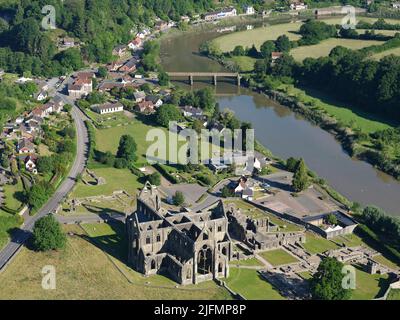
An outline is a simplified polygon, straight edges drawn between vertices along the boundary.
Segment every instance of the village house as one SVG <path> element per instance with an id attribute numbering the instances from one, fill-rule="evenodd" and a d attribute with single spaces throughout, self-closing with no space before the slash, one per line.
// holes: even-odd
<path id="1" fill-rule="evenodd" d="M 146 95 L 145 101 L 151 101 L 155 108 L 158 108 L 163 105 L 163 101 L 157 96 L 153 95 L 148 95 L 147 97 Z"/>
<path id="2" fill-rule="evenodd" d="M 37 160 L 36 156 L 30 155 L 26 157 L 24 161 L 25 162 L 25 166 L 26 170 L 33 173 L 33 174 L 37 174 L 36 163 Z"/>
<path id="3" fill-rule="evenodd" d="M 276 60 L 280 59 L 283 55 L 283 53 L 281 52 L 272 52 L 271 55 L 272 63 L 276 62 Z"/>
<path id="4" fill-rule="evenodd" d="M 220 10 L 204 14 L 204 20 L 207 21 L 211 21 L 237 16 L 237 10 L 233 7 L 229 7 Z"/>
<path id="5" fill-rule="evenodd" d="M 74 47 L 75 46 L 75 42 L 73 38 L 69 37 L 63 37 L 61 40 L 61 47 L 65 48 L 65 49 Z"/>
<path id="6" fill-rule="evenodd" d="M 139 37 L 134 38 L 136 39 L 131 40 L 128 44 L 129 49 L 133 50 L 137 50 L 141 48 L 142 43 L 142 39 Z"/>
<path id="7" fill-rule="evenodd" d="M 394 2 L 393 4 L 392 2 L 392 7 L 395 9 L 400 9 L 400 2 Z"/>
<path id="8" fill-rule="evenodd" d="M 25 137 L 18 142 L 18 146 L 17 148 L 19 153 L 22 154 L 34 153 L 35 152 L 35 148 L 33 143 L 27 139 Z"/>
<path id="9" fill-rule="evenodd" d="M 127 47 L 124 45 L 118 45 L 118 46 L 114 48 L 112 54 L 116 56 L 121 57 L 127 52 Z"/>
<path id="10" fill-rule="evenodd" d="M 150 101 L 143 101 L 139 103 L 138 103 L 135 109 L 141 113 L 148 114 L 154 113 L 154 104 Z"/>
<path id="11" fill-rule="evenodd" d="M 88 72 L 81 72 L 76 76 L 75 80 L 72 85 L 69 85 L 68 90 L 69 96 L 73 97 L 74 98 L 81 98 L 85 96 L 86 96 L 93 91 L 93 78 L 95 77 L 94 73 Z"/>
<path id="12" fill-rule="evenodd" d="M 198 117 L 203 115 L 203 113 L 202 109 L 193 107 L 194 106 L 181 106 L 180 108 L 182 112 L 185 117 Z"/>
<path id="13" fill-rule="evenodd" d="M 123 66 L 123 62 L 119 61 L 114 61 L 116 62 L 113 62 L 107 65 L 107 70 L 110 72 L 114 72 L 118 70 L 119 68 Z"/>
<path id="14" fill-rule="evenodd" d="M 244 9 L 246 15 L 254 15 L 256 13 L 254 7 L 252 6 L 246 6 Z"/>
<path id="15" fill-rule="evenodd" d="M 168 23 L 162 20 L 158 20 L 155 24 L 155 27 L 154 27 L 157 32 L 161 32 L 167 29 L 168 27 Z"/>
<path id="16" fill-rule="evenodd" d="M 128 61 L 121 67 L 119 69 L 120 72 L 130 73 L 136 71 L 136 66 L 138 62 L 135 58 L 133 58 Z"/>
<path id="17" fill-rule="evenodd" d="M 182 16 L 181 17 L 181 21 L 185 23 L 189 23 L 190 21 L 190 17 L 186 15 Z"/>
<path id="18" fill-rule="evenodd" d="M 145 100 L 146 96 L 146 93 L 142 91 L 138 91 L 133 94 L 135 102 L 138 103 L 139 103 Z"/>
<path id="19" fill-rule="evenodd" d="M 308 7 L 305 3 L 301 2 L 294 2 L 290 4 L 290 9 L 293 10 L 298 11 L 302 10 L 306 10 Z"/>
<path id="20" fill-rule="evenodd" d="M 124 111 L 123 110 L 123 106 L 121 103 L 117 102 L 118 103 L 106 103 L 101 105 L 97 105 L 93 106 L 93 110 L 98 113 L 102 115 L 105 114 L 120 112 Z"/>

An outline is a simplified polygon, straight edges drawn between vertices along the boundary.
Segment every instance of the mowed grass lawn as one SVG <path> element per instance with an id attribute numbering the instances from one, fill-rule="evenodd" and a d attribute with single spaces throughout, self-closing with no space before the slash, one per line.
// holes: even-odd
<path id="1" fill-rule="evenodd" d="M 230 265 L 234 266 L 238 265 L 243 266 L 263 266 L 263 264 L 256 258 L 249 258 L 251 259 L 242 260 L 232 261 L 231 260 Z"/>
<path id="2" fill-rule="evenodd" d="M 275 249 L 277 250 L 272 250 L 263 252 L 259 254 L 262 257 L 275 267 L 278 266 L 294 263 L 300 261 L 284 250 L 282 249 Z"/>
<path id="3" fill-rule="evenodd" d="M 309 253 L 314 254 L 322 253 L 328 250 L 337 249 L 338 247 L 335 243 L 331 241 L 321 237 L 307 231 L 306 236 L 306 243 L 302 244 L 303 246 Z"/>
<path id="4" fill-rule="evenodd" d="M 76 197 L 80 198 L 87 197 L 103 195 L 111 195 L 115 191 L 123 190 L 131 194 L 135 194 L 138 188 L 140 188 L 142 185 L 138 180 L 137 176 L 133 175 L 130 170 L 126 169 L 118 169 L 111 167 L 93 169 L 97 177 L 101 177 L 105 179 L 105 184 L 96 186 L 90 185 L 86 185 L 82 182 L 79 182 L 72 193 L 72 197 Z"/>
<path id="5" fill-rule="evenodd" d="M 321 57 L 328 56 L 332 49 L 337 46 L 342 46 L 351 49 L 355 50 L 370 46 L 375 45 L 383 44 L 384 42 L 380 41 L 370 40 L 363 40 L 345 39 L 341 39 L 332 38 L 322 41 L 318 44 L 309 46 L 300 46 L 291 50 L 290 53 L 296 61 L 302 61 L 306 58 L 317 58 Z"/>
<path id="6" fill-rule="evenodd" d="M 356 267 L 356 289 L 352 293 L 351 300 L 370 300 L 382 296 L 387 289 L 389 284 L 388 275 L 383 275 L 375 274 L 377 275 L 372 275 Z"/>
<path id="7" fill-rule="evenodd" d="M 216 285 L 212 280 L 195 286 L 175 288 L 176 283 L 162 276 L 150 277 L 146 278 L 132 270 L 119 260 L 109 256 L 98 247 L 85 233 L 79 226 L 67 226 L 64 231 L 72 231 L 79 235 L 68 238 L 66 249 L 58 252 L 39 253 L 23 248 L 6 270 L 0 274 L 0 299 L 83 299 L 87 300 L 102 299 L 121 299 L 144 300 L 151 299 L 162 300 L 171 299 L 175 300 L 190 299 L 231 299 L 229 293 Z M 53 265 L 56 269 L 56 290 L 43 290 L 41 285 L 42 277 L 41 271 L 44 265 Z M 130 283 L 112 261 L 116 260 L 136 277 L 131 277 L 131 273 L 126 274 L 133 283 Z M 102 232 L 102 237 L 108 236 Z M 152 286 L 146 285 L 148 281 Z"/>
<path id="8" fill-rule="evenodd" d="M 391 289 L 391 290 L 388 295 L 387 300 L 400 300 L 400 289 Z"/>
<path id="9" fill-rule="evenodd" d="M 272 285 L 265 280 L 258 274 L 256 270 L 244 269 L 236 268 L 232 267 L 230 270 L 230 275 L 228 279 L 225 279 L 227 285 L 234 291 L 242 295 L 247 299 L 252 300 L 283 300 L 284 298 L 272 286 Z"/>
<path id="10" fill-rule="evenodd" d="M 18 178 L 18 181 L 16 185 L 9 184 L 2 186 L 5 198 L 4 206 L 12 210 L 17 210 L 22 206 L 22 202 L 20 201 L 22 194 L 24 191 L 23 185 L 21 179 Z M 0 209 L 0 215 L 2 215 L 1 211 Z"/>

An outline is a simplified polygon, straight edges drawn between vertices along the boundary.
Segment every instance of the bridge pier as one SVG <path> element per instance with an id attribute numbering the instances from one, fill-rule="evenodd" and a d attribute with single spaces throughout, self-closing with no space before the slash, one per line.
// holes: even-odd
<path id="1" fill-rule="evenodd" d="M 241 85 L 241 78 L 239 74 L 237 77 L 237 84 L 239 88 Z"/>
<path id="2" fill-rule="evenodd" d="M 213 82 L 214 86 L 217 86 L 217 75 L 214 75 L 213 78 Z"/>
<path id="3" fill-rule="evenodd" d="M 194 83 L 193 76 L 193 75 L 189 75 L 189 82 L 192 87 Z"/>

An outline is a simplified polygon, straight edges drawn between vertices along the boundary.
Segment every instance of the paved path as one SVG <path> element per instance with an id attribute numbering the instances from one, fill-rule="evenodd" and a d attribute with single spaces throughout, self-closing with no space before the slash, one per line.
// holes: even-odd
<path id="1" fill-rule="evenodd" d="M 75 160 L 67 178 L 64 181 L 55 193 L 36 215 L 27 219 L 19 230 L 14 233 L 11 240 L 5 248 L 0 253 L 0 271 L 5 267 L 7 263 L 27 240 L 31 236 L 31 232 L 36 221 L 49 213 L 54 212 L 59 205 L 64 199 L 76 183 L 76 178 L 83 170 L 86 165 L 87 160 L 88 142 L 88 135 L 87 130 L 83 121 L 85 118 L 81 111 L 74 104 L 71 113 L 76 127 L 77 137 L 77 152 Z M 59 93 L 56 94 L 63 98 L 64 101 L 72 105 L 74 102 L 70 100 L 65 96 Z"/>

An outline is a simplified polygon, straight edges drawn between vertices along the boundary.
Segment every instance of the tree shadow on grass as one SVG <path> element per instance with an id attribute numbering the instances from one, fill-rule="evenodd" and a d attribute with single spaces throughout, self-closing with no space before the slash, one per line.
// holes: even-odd
<path id="1" fill-rule="evenodd" d="M 119 260 L 125 264 L 127 264 L 128 243 L 126 231 L 125 224 L 120 221 L 116 220 L 111 220 L 106 223 L 113 229 L 114 234 L 97 236 L 81 235 L 81 237 L 87 241 L 100 249 L 111 256 Z"/>

